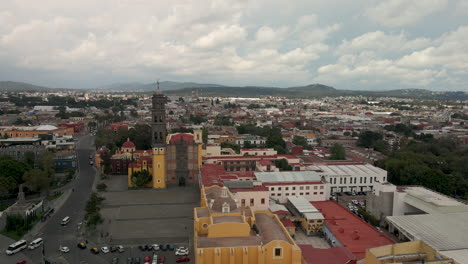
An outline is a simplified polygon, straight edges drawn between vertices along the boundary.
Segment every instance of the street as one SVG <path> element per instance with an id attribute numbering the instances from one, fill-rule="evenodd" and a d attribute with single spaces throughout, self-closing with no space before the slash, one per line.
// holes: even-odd
<path id="1" fill-rule="evenodd" d="M 59 211 L 58 209 L 47 222 L 37 236 L 44 239 L 45 254 L 46 258 L 55 261 L 59 260 L 62 256 L 70 263 L 107 263 L 98 256 L 93 255 L 87 250 L 84 252 L 78 250 L 77 245 L 78 230 L 77 224 L 83 221 L 85 205 L 90 195 L 96 172 L 93 166 L 89 165 L 89 155 L 94 152 L 93 144 L 94 138 L 87 134 L 78 141 L 76 147 L 79 172 L 72 186 L 74 189 L 69 198 Z M 32 263 L 40 263 L 42 259 L 41 247 L 32 251 L 26 250 L 22 252 L 34 261 Z M 59 253 L 59 246 L 66 246 L 70 248 L 70 253 Z M 61 220 L 68 215 L 72 220 L 65 226 L 61 226 Z"/>

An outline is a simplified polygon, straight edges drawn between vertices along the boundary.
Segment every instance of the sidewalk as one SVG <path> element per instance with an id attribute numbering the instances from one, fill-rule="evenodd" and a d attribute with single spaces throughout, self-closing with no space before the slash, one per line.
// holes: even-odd
<path id="1" fill-rule="evenodd" d="M 56 211 L 60 210 L 60 209 L 65 203 L 69 197 L 73 190 L 69 189 L 65 191 L 64 191 L 62 195 L 49 203 L 49 207 L 54 209 Z M 40 231 L 42 230 L 42 229 L 46 224 L 48 220 L 47 220 L 43 222 L 38 222 L 28 233 L 23 236 L 23 239 L 26 239 L 27 241 L 32 240 L 32 239 L 41 235 Z"/>

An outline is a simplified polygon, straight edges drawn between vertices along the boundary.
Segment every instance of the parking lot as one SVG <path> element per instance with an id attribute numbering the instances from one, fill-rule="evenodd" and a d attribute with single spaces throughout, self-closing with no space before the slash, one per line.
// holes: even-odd
<path id="1" fill-rule="evenodd" d="M 126 182 L 126 176 L 115 176 L 104 181 L 108 186 L 108 191 L 100 193 L 105 199 L 102 205 L 101 213 L 105 221 L 96 231 L 89 234 L 90 242 L 89 246 L 97 247 L 123 245 L 126 250 L 122 253 L 117 252 L 104 254 L 100 251 L 99 255 L 111 263 L 113 257 L 119 257 L 119 263 L 127 263 L 127 258 L 140 258 L 141 264 L 145 256 L 151 256 L 155 253 L 166 258 L 166 263 L 175 263 L 176 258 L 175 251 L 142 251 L 138 247 L 142 245 L 163 244 L 172 244 L 176 248 L 181 246 L 189 248 L 190 254 L 189 256 L 192 260 L 193 243 L 193 208 L 199 206 L 199 190 L 195 186 L 179 187 L 172 187 L 162 190 L 147 189 L 137 190 L 128 190 L 122 187 Z M 89 247 L 84 250 L 79 250 L 80 254 L 91 254 Z"/>

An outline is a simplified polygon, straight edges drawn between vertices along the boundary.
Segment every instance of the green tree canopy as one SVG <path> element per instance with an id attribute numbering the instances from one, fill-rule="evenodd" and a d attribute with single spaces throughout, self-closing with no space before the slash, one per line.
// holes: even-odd
<path id="1" fill-rule="evenodd" d="M 142 171 L 134 172 L 132 175 L 131 182 L 132 180 L 132 185 L 135 187 L 143 187 L 152 180 L 152 177 L 147 170 L 140 170 Z"/>
<path id="2" fill-rule="evenodd" d="M 335 144 L 331 147 L 331 151 L 330 160 L 344 160 L 346 159 L 346 155 L 345 150 L 343 146 L 344 145 L 339 144 Z"/>

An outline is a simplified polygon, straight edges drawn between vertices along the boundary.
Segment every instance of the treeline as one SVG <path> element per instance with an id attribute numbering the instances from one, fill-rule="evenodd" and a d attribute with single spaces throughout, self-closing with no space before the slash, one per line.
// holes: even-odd
<path id="1" fill-rule="evenodd" d="M 137 149 L 144 150 L 151 149 L 151 127 L 146 124 L 138 124 L 133 128 L 128 129 L 130 130 L 123 129 L 116 131 L 104 128 L 98 130 L 96 134 L 95 144 L 98 148 L 104 146 L 108 149 L 113 153 L 122 146 L 123 143 L 129 139 L 131 141 L 135 143 Z"/>
<path id="2" fill-rule="evenodd" d="M 426 141 L 411 141 L 402 143 L 400 149 L 389 153 L 388 158 L 377 161 L 376 165 L 388 171 L 388 180 L 395 185 L 421 185 L 428 188 L 453 197 L 468 200 L 468 149 L 460 149 L 456 138 L 440 138 L 442 139 L 427 138 Z"/>
<path id="3" fill-rule="evenodd" d="M 105 99 L 101 99 L 94 101 L 77 101 L 75 97 L 67 96 L 63 97 L 52 95 L 46 98 L 20 95 L 14 95 L 10 94 L 7 98 L 0 98 L 0 101 L 8 101 L 14 103 L 16 106 L 21 107 L 25 106 L 32 107 L 38 105 L 66 106 L 73 108 L 95 107 L 103 109 L 110 108 L 114 106 L 127 105 L 132 105 L 137 106 L 136 100 L 132 99 L 111 99 L 113 100 Z"/>
<path id="4" fill-rule="evenodd" d="M 275 149 L 279 154 L 287 154 L 287 149 L 286 142 L 283 140 L 281 130 L 280 128 L 267 126 L 259 127 L 255 125 L 251 124 L 242 125 L 235 126 L 239 134 L 246 134 L 255 135 L 263 137 L 266 137 L 266 142 L 264 147 L 271 148 Z"/>

